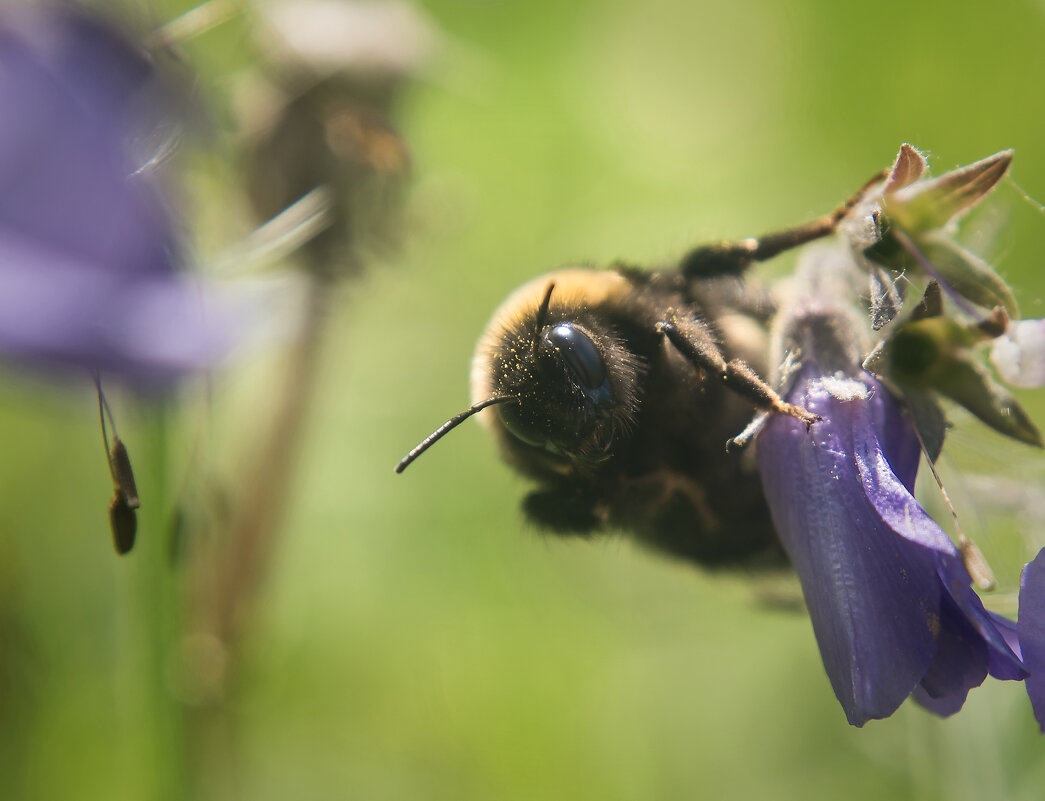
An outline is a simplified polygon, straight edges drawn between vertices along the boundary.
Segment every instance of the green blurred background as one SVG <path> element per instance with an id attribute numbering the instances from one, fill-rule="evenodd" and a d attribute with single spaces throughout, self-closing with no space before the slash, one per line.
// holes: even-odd
<path id="1" fill-rule="evenodd" d="M 548 539 L 527 527 L 517 508 L 525 486 L 500 463 L 479 425 L 467 424 L 400 477 L 391 472 L 396 459 L 441 421 L 467 405 L 470 352 L 491 311 L 513 287 L 538 273 L 570 261 L 662 263 L 703 239 L 759 234 L 828 211 L 892 158 L 904 140 L 926 150 L 936 173 L 1014 146 L 1013 178 L 1030 194 L 1045 199 L 1045 2 L 949 3 L 646 0 L 431 0 L 422 7 L 447 36 L 444 58 L 407 96 L 398 121 L 415 157 L 403 250 L 371 267 L 338 295 L 282 532 L 231 687 L 219 705 L 201 708 L 177 684 L 162 643 L 179 579 L 168 574 L 165 528 L 144 510 L 138 548 L 126 559 L 113 555 L 104 512 L 109 490 L 89 385 L 70 393 L 5 370 L 0 400 L 0 658 L 0 797 L 142 799 L 158 797 L 381 799 L 1041 799 L 1045 783 L 1045 747 L 1021 685 L 987 681 L 954 719 L 942 721 L 909 704 L 889 720 L 851 729 L 830 690 L 806 615 L 760 602 L 772 589 L 735 577 L 706 575 L 610 536 L 592 543 Z M 231 485 L 248 465 L 251 439 L 281 381 L 278 367 L 258 359 L 217 379 L 206 448 L 214 467 L 198 469 L 200 397 L 186 391 L 187 411 L 159 424 L 157 408 L 113 392 L 144 493 L 176 493 L 185 473 Z M 1010 217 L 1002 238 L 977 241 L 1015 286 L 1027 317 L 1043 315 L 1045 215 L 1006 183 L 995 205 Z M 1041 531 L 1013 531 L 1020 514 L 993 515 L 969 502 L 966 521 L 1011 594 L 1020 563 L 1045 542 Z M 223 123 L 222 91 L 252 58 L 244 26 L 233 21 L 186 44 L 186 56 L 204 75 Z M 1024 480 L 1041 485 L 1041 460 L 969 425 L 951 463 L 983 471 L 1017 464 Z M 224 229 L 217 172 L 192 181 L 189 191 L 204 254 L 240 234 L 241 220 Z M 158 20 L 176 15 L 189 3 L 149 7 Z M 1028 393 L 1027 406 L 1045 422 L 1044 398 Z M 185 762 L 181 752 L 214 748 L 208 759 Z M 206 718 L 206 741 L 184 717 Z M 974 218 L 991 229 L 990 210 Z"/>

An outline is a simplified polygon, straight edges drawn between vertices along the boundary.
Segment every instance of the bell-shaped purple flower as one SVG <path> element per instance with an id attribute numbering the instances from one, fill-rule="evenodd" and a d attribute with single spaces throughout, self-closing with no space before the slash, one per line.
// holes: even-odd
<path id="1" fill-rule="evenodd" d="M 1015 631 L 1025 664 L 1030 667 L 1031 673 L 1026 679 L 1026 686 L 1034 711 L 1043 733 L 1045 733 L 1045 549 L 1042 549 L 1031 563 L 1025 566 L 1021 579 L 1019 602 L 1019 620 Z"/>
<path id="2" fill-rule="evenodd" d="M 33 366 L 79 367 L 120 374 L 137 383 L 164 382 L 225 355 L 243 305 L 215 297 L 176 272 L 181 253 L 175 224 L 155 164 L 156 137 L 169 131 L 169 92 L 149 57 L 112 26 L 71 5 L 9 6 L 0 11 L 0 222 L 0 355 Z"/>
<path id="3" fill-rule="evenodd" d="M 798 356 L 786 381 L 786 400 L 822 417 L 810 430 L 793 418 L 778 414 L 769 421 L 757 440 L 759 466 L 777 530 L 800 579 L 827 674 L 851 724 L 891 715 L 909 695 L 938 714 L 949 715 L 960 709 L 970 689 L 981 684 L 988 673 L 1000 679 L 1023 679 L 1029 671 L 1022 663 L 1014 624 L 985 611 L 956 547 L 912 496 L 921 450 L 914 428 L 887 389 L 861 366 L 859 321 L 830 296 L 813 291 L 781 320 L 787 351 Z"/>

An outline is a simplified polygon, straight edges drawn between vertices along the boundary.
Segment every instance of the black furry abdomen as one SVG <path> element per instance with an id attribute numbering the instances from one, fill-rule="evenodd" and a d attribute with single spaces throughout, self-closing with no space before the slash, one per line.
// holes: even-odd
<path id="1" fill-rule="evenodd" d="M 726 450 L 727 441 L 746 427 L 754 412 L 751 405 L 730 392 L 710 376 L 702 375 L 671 351 L 662 350 L 651 365 L 638 424 L 632 436 L 619 443 L 612 467 L 608 464 L 603 501 L 608 525 L 633 531 L 640 540 L 663 551 L 712 567 L 782 563 L 786 560 L 777 539 L 752 453 L 741 449 Z"/>

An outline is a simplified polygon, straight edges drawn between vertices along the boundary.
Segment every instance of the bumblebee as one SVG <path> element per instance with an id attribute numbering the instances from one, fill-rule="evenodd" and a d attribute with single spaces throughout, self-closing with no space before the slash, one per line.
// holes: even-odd
<path id="1" fill-rule="evenodd" d="M 864 190 L 834 212 L 793 229 L 759 238 L 695 248 L 670 270 L 648 271 L 620 264 L 609 268 L 567 267 L 531 281 L 512 294 L 495 313 L 476 347 L 471 374 L 472 406 L 446 422 L 398 462 L 397 473 L 465 419 L 490 406 L 497 407 L 483 416 L 507 462 L 537 484 L 523 499 L 525 516 L 539 527 L 563 535 L 591 535 L 607 528 L 626 530 L 656 548 L 710 567 L 783 563 L 758 474 L 748 452 L 727 446 L 752 420 L 753 414 L 788 414 L 811 426 L 818 417 L 783 400 L 765 381 L 769 323 L 775 310 L 764 292 L 743 276 L 747 266 L 830 233 Z"/>

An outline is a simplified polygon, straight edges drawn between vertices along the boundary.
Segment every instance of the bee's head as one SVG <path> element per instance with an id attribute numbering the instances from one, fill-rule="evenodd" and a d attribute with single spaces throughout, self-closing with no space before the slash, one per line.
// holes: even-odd
<path id="1" fill-rule="evenodd" d="M 523 444 L 545 450 L 556 456 L 598 462 L 608 455 L 614 436 L 615 395 L 611 379 L 612 349 L 618 345 L 585 319 L 583 308 L 558 307 L 552 312 L 551 299 L 554 283 L 549 283 L 536 312 L 519 314 L 503 324 L 498 341 L 476 357 L 488 359 L 490 394 L 514 399 L 498 406 L 500 419 L 508 433 Z"/>
<path id="2" fill-rule="evenodd" d="M 495 405 L 510 446 L 536 449 L 566 463 L 594 464 L 609 458 L 616 436 L 632 426 L 637 408 L 637 377 L 641 369 L 638 360 L 624 346 L 620 338 L 582 304 L 568 300 L 552 305 L 554 282 L 546 284 L 539 304 L 525 301 L 497 318 L 479 344 L 473 367 L 473 394 L 479 399 L 472 407 L 448 421 L 404 458 L 396 468 L 401 471 L 433 443 L 466 418 L 489 405 Z"/>

